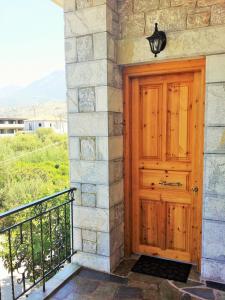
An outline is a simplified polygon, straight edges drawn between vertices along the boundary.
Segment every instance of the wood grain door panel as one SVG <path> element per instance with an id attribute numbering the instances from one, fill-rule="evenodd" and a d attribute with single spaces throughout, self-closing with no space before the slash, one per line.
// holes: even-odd
<path id="1" fill-rule="evenodd" d="M 131 118 L 132 160 L 132 247 L 135 253 L 145 253 L 175 259 L 189 261 L 195 261 L 196 257 L 193 253 L 195 219 L 194 214 L 196 197 L 192 189 L 197 181 L 196 175 L 198 171 L 196 162 L 199 158 L 196 150 L 198 135 L 197 121 L 198 117 L 198 100 L 199 93 L 197 87 L 199 77 L 197 72 L 186 72 L 177 74 L 168 74 L 157 76 L 148 76 L 132 79 L 131 91 L 132 105 Z"/>

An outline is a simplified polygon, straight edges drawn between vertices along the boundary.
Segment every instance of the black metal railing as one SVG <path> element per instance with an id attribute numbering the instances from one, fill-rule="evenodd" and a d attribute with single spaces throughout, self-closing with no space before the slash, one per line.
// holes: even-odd
<path id="1" fill-rule="evenodd" d="M 4 263 L 4 267 L 10 272 L 12 292 L 12 299 L 17 299 L 28 292 L 35 286 L 43 284 L 43 291 L 45 291 L 45 282 L 49 279 L 62 267 L 65 262 L 70 260 L 75 251 L 73 249 L 73 203 L 75 199 L 75 187 L 38 200 L 11 210 L 4 213 L 0 214 L 0 234 L 2 258 Z"/>

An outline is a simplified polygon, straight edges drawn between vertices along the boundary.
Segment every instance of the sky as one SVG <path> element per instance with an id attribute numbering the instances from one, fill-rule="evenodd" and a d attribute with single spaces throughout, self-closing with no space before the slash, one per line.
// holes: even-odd
<path id="1" fill-rule="evenodd" d="M 34 81 L 43 77 L 56 70 L 60 70 L 64 69 L 64 36 L 63 10 L 50 0 L 0 0 L 0 88 L 7 86 L 25 86 Z"/>

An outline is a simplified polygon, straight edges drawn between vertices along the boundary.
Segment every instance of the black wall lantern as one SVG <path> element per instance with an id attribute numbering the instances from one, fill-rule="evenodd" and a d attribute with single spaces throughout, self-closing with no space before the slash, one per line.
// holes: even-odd
<path id="1" fill-rule="evenodd" d="M 147 38 L 147 39 L 149 42 L 151 49 L 152 53 L 156 55 L 154 56 L 157 57 L 157 54 L 161 52 L 165 48 L 166 44 L 167 41 L 165 32 L 161 31 L 158 31 L 158 25 L 159 24 L 155 23 L 155 30 L 152 36 L 148 37 Z"/>

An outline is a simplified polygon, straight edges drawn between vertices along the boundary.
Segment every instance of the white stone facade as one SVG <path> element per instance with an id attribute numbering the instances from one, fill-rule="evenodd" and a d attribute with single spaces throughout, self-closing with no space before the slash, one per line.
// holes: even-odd
<path id="1" fill-rule="evenodd" d="M 82 265 L 108 272 L 114 269 L 123 256 L 124 224 L 123 191 L 123 106 L 121 70 L 124 65 L 175 59 L 206 57 L 206 75 L 205 150 L 203 212 L 202 275 L 206 278 L 225 282 L 225 208 L 225 24 L 225 1 L 211 0 L 109 0 L 64 0 L 65 16 L 65 40 L 67 75 L 71 177 L 71 185 L 78 187 L 74 213 L 75 235 L 74 244 L 78 252 L 73 259 Z M 166 30 L 168 41 L 166 49 L 155 59 L 144 36 L 151 34 L 155 21 L 160 23 L 160 29 Z"/>
<path id="2" fill-rule="evenodd" d="M 74 246 L 79 252 L 74 256 L 74 260 L 85 266 L 109 272 L 117 266 L 123 256 L 124 223 L 123 202 L 123 123 L 122 112 L 123 108 L 121 72 L 116 63 L 116 42 L 119 30 L 118 16 L 115 6 L 105 1 L 67 1 L 65 3 L 65 41 L 68 96 L 69 142 L 70 146 L 71 180 L 72 185 L 78 188 L 76 200 L 74 207 L 74 225 L 75 233 Z M 118 190 L 118 197 L 113 197 Z"/>

